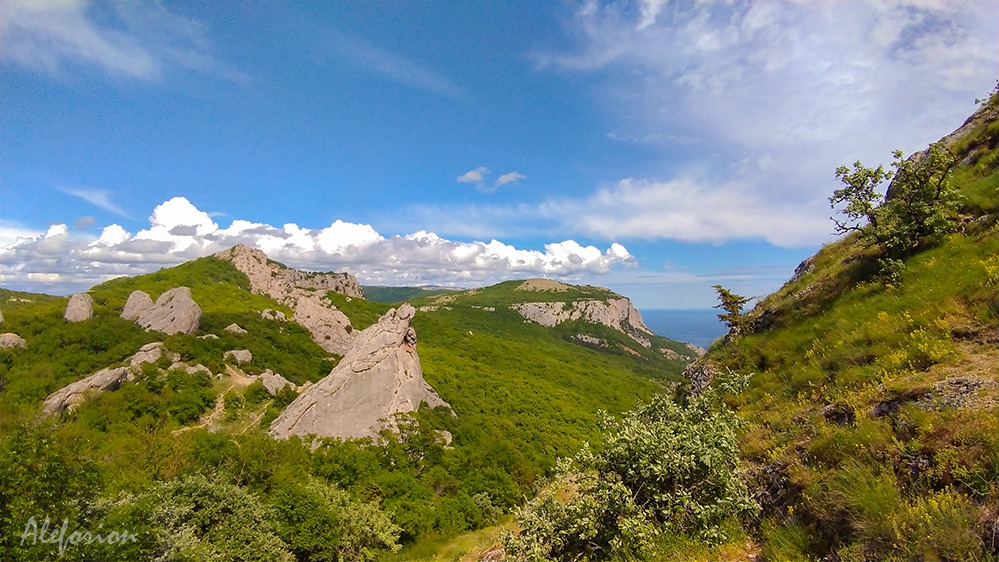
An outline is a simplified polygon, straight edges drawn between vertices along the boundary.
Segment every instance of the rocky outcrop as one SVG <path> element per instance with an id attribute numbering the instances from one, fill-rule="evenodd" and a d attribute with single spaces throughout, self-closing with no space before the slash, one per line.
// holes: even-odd
<path id="1" fill-rule="evenodd" d="M 688 342 L 684 342 L 683 345 L 689 350 L 694 353 L 696 357 L 703 357 L 707 352 L 707 350 L 694 344 Z"/>
<path id="2" fill-rule="evenodd" d="M 510 308 L 517 311 L 527 320 L 548 327 L 553 327 L 563 322 L 576 320 L 608 326 L 627 335 L 646 348 L 652 346 L 648 336 L 654 334 L 645 324 L 640 314 L 632 305 L 630 299 L 622 297 L 605 300 L 582 300 L 568 303 L 562 302 L 530 302 L 511 305 Z"/>
<path id="3" fill-rule="evenodd" d="M 190 289 L 186 287 L 179 287 L 164 292 L 157 300 L 153 306 L 141 314 L 136 321 L 141 326 L 148 331 L 157 331 L 169 334 L 175 334 L 179 333 L 192 334 L 197 331 L 202 313 L 200 307 L 194 302 Z"/>
<path id="4" fill-rule="evenodd" d="M 351 347 L 354 339 L 353 330 L 348 317 L 337 309 L 324 305 L 321 299 L 305 296 L 294 298 L 294 311 L 293 320 L 308 330 L 316 343 L 326 351 L 342 355 Z"/>
<path id="5" fill-rule="evenodd" d="M 287 317 L 283 312 L 270 309 L 266 309 L 261 312 L 261 317 L 268 320 L 280 321 L 282 322 L 287 321 Z"/>
<path id="6" fill-rule="evenodd" d="M 79 381 L 73 383 L 51 394 L 45 401 L 43 407 L 43 415 L 54 415 L 66 410 L 72 411 L 85 401 L 89 393 L 115 390 L 131 376 L 127 367 L 117 367 L 103 369 Z"/>
<path id="7" fill-rule="evenodd" d="M 243 335 L 249 333 L 236 323 L 232 323 L 224 328 L 226 332 L 238 335 Z"/>
<path id="8" fill-rule="evenodd" d="M 252 293 L 266 294 L 280 301 L 294 288 L 327 292 L 332 291 L 351 297 L 363 298 L 363 290 L 355 277 L 347 273 L 297 271 L 270 260 L 264 252 L 241 244 L 218 253 L 214 257 L 230 262 L 249 278 Z"/>
<path id="9" fill-rule="evenodd" d="M 332 305 L 326 297 L 327 293 L 332 291 L 351 297 L 363 298 L 363 292 L 355 277 L 346 273 L 317 273 L 296 271 L 268 259 L 262 251 L 242 245 L 237 245 L 214 256 L 230 262 L 249 279 L 252 292 L 267 295 L 293 309 L 293 320 L 309 330 L 315 342 L 328 352 L 343 355 L 352 344 L 354 336 L 349 319 Z M 263 317 L 278 320 L 284 319 L 283 313 L 268 310 L 262 312 Z"/>
<path id="10" fill-rule="evenodd" d="M 120 316 L 121 318 L 134 321 L 141 317 L 146 312 L 154 306 L 154 302 L 148 294 L 140 290 L 136 290 L 131 293 L 128 298 Z"/>
<path id="11" fill-rule="evenodd" d="M 361 332 L 351 348 L 328 376 L 304 390 L 271 425 L 269 434 L 281 440 L 292 435 L 349 438 L 375 437 L 382 428 L 391 427 L 393 414 L 414 411 L 424 402 L 433 407 L 447 405 L 424 379 L 416 347 L 416 332 L 410 325 L 416 310 L 411 305 L 405 304 L 388 312 L 375 324 Z"/>
<path id="12" fill-rule="evenodd" d="M 295 385 L 286 379 L 280 374 L 267 369 L 258 377 L 264 388 L 271 396 L 275 396 L 278 392 L 287 387 L 295 388 Z"/>
<path id="13" fill-rule="evenodd" d="M 83 322 L 93 317 L 93 299 L 88 293 L 79 293 L 71 296 L 68 302 L 64 315 L 65 320 L 72 322 Z"/>
<path id="14" fill-rule="evenodd" d="M 691 391 L 694 395 L 698 395 L 714 381 L 720 372 L 719 368 L 715 365 L 705 360 L 701 359 L 687 366 L 681 376 L 689 381 Z"/>
<path id="15" fill-rule="evenodd" d="M 25 348 L 26 344 L 25 340 L 15 333 L 4 333 L 0 335 L 0 349 L 17 348 Z"/>
<path id="16" fill-rule="evenodd" d="M 234 350 L 226 351 L 223 357 L 224 361 L 231 361 L 237 364 L 248 363 L 252 361 L 252 354 L 249 350 L 243 349 L 241 350 Z"/>
<path id="17" fill-rule="evenodd" d="M 154 342 L 142 346 L 137 353 L 132 356 L 129 361 L 129 366 L 134 368 L 139 366 L 144 363 L 154 364 L 164 356 L 165 352 L 162 342 Z M 166 353 L 171 362 L 175 361 L 180 358 L 176 353 Z"/>

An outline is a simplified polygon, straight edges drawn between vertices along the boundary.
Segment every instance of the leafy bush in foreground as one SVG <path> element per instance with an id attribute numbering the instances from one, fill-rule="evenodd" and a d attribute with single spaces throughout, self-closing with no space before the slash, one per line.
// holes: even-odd
<path id="1" fill-rule="evenodd" d="M 682 405 L 662 395 L 626 414 L 619 420 L 603 417 L 603 449 L 595 450 L 585 447 L 573 459 L 560 463 L 556 481 L 518 513 L 519 534 L 506 536 L 504 542 L 509 557 L 518 560 L 597 560 L 640 557 L 652 553 L 672 536 L 694 536 L 712 543 L 726 539 L 725 527 L 734 517 L 754 513 L 757 508 L 740 478 L 741 464 L 737 456 L 736 419 L 730 411 L 719 404 L 712 389 Z"/>

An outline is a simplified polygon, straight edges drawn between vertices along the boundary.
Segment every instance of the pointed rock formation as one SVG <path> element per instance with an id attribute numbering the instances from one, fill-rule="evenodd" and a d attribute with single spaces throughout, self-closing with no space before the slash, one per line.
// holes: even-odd
<path id="1" fill-rule="evenodd" d="M 236 323 L 232 323 L 225 327 L 223 331 L 237 335 L 247 334 L 248 332 Z"/>
<path id="2" fill-rule="evenodd" d="M 186 287 L 178 287 L 165 292 L 159 297 L 154 305 L 140 315 L 136 322 L 147 331 L 157 331 L 169 334 L 175 334 L 179 333 L 192 334 L 198 329 L 202 312 L 199 306 L 194 302 L 190 289 Z"/>
<path id="3" fill-rule="evenodd" d="M 349 438 L 375 437 L 382 428 L 391 427 L 393 414 L 414 411 L 425 401 L 432 407 L 449 406 L 424 379 L 416 349 L 416 333 L 410 324 L 416 309 L 406 303 L 398 309 L 391 309 L 375 324 L 361 332 L 348 352 L 327 377 L 305 389 L 270 426 L 270 435 L 282 439 L 292 435 Z"/>
<path id="4" fill-rule="evenodd" d="M 328 352 L 343 355 L 352 344 L 354 337 L 349 318 L 333 306 L 325 296 L 331 291 L 354 297 L 363 298 L 363 292 L 355 277 L 346 273 L 320 273 L 296 271 L 270 260 L 264 252 L 240 244 L 218 253 L 214 257 L 230 262 L 249 279 L 252 292 L 267 295 L 293 309 L 293 320 L 309 330 L 315 342 Z M 264 318 L 284 319 L 284 315 L 279 312 L 269 315 L 264 311 Z"/>
<path id="5" fill-rule="evenodd" d="M 26 344 L 25 340 L 15 333 L 4 333 L 0 335 L 0 349 L 13 348 L 25 348 Z"/>
<path id="6" fill-rule="evenodd" d="M 68 322 L 81 322 L 92 318 L 93 314 L 93 301 L 91 296 L 86 293 L 79 293 L 71 296 L 68 302 L 64 317 Z"/>
<path id="7" fill-rule="evenodd" d="M 135 321 L 143 314 L 154 306 L 152 299 L 148 294 L 140 290 L 136 290 L 131 293 L 127 300 L 120 317 L 127 320 Z"/>

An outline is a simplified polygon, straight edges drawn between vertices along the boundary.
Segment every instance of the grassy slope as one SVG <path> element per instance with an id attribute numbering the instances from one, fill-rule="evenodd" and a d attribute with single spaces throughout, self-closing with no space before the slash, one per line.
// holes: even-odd
<path id="1" fill-rule="evenodd" d="M 425 378 L 454 409 L 458 416 L 453 432 L 457 442 L 481 447 L 494 443 L 511 444 L 536 470 L 549 468 L 557 455 L 567 455 L 595 434 L 597 410 L 620 412 L 651 396 L 660 387 L 655 381 L 677 377 L 683 366 L 660 355 L 634 355 L 613 347 L 609 349 L 592 348 L 570 341 L 579 325 L 549 329 L 526 321 L 506 305 L 531 300 L 559 300 L 568 294 L 577 298 L 607 297 L 609 290 L 586 287 L 556 293 L 513 290 L 521 282 L 509 282 L 482 289 L 414 300 L 415 304 L 437 303 L 438 309 L 418 311 L 414 321 Z M 365 328 L 390 306 L 331 294 L 334 304 L 345 312 L 357 328 Z M 609 328 L 586 326 L 587 331 L 634 348 L 641 348 L 631 339 Z"/>
<path id="2" fill-rule="evenodd" d="M 814 558 L 834 554 L 845 560 L 939 557 L 946 559 L 974 559 L 986 548 L 979 534 L 994 521 L 999 495 L 999 413 L 996 407 L 999 329 L 999 228 L 996 224 L 999 178 L 996 162 L 999 128 L 995 120 L 981 124 L 955 147 L 969 159 L 952 177 L 967 195 L 968 228 L 907 260 L 900 285 L 887 287 L 871 279 L 871 252 L 850 237 L 823 248 L 814 258 L 814 271 L 790 283 L 758 304 L 749 317 L 759 316 L 766 308 L 776 315 L 774 326 L 714 347 L 707 358 L 726 367 L 753 374 L 748 391 L 730 400 L 748 422 L 742 437 L 743 455 L 758 466 L 757 478 L 765 510 L 761 528 L 766 553 L 775 560 Z M 946 392 L 937 387 L 950 376 L 974 382 L 966 393 Z"/>
<path id="3" fill-rule="evenodd" d="M 367 300 L 379 303 L 398 303 L 421 297 L 431 296 L 452 293 L 454 289 L 440 288 L 412 287 L 394 286 L 363 286 L 364 295 Z"/>
<path id="4" fill-rule="evenodd" d="M 363 498 L 379 499 L 396 512 L 399 521 L 426 545 L 476 524 L 476 509 L 468 507 L 472 495 L 487 493 L 495 506 L 505 509 L 520 502 L 538 476 L 596 434 L 597 410 L 621 412 L 661 389 L 658 379 L 677 377 L 680 366 L 660 356 L 641 357 L 616 349 L 595 349 L 572 342 L 570 328 L 552 330 L 526 322 L 516 313 L 498 305 L 495 313 L 457 303 L 451 309 L 419 313 L 415 319 L 425 377 L 453 407 L 458 417 L 424 414 L 427 423 L 453 433 L 454 446 L 413 464 L 412 458 L 395 469 L 393 457 L 350 446 L 308 453 L 295 443 L 275 443 L 257 427 L 268 402 L 242 405 L 244 390 L 227 379 L 205 385 L 160 374 L 98 397 L 72 416 L 50 426 L 56 444 L 86 443 L 82 453 L 102 474 L 102 494 L 144 489 L 150 482 L 192 472 L 221 471 L 265 494 L 273 478 L 297 478 L 310 473 L 330 478 Z M 38 298 L 22 307 L 5 308 L 6 328 L 24 335 L 29 349 L 0 351 L 0 375 L 7 386 L 0 394 L 0 426 L 14 428 L 35 418 L 42 399 L 51 391 L 109 365 L 123 361 L 145 343 L 162 340 L 188 362 L 205 364 L 214 372 L 222 372 L 221 355 L 227 349 L 249 348 L 255 357 L 247 372 L 269 367 L 296 381 L 317 379 L 331 369 L 325 353 L 296 325 L 263 320 L 258 312 L 266 307 L 291 312 L 266 297 L 249 294 L 247 280 L 226 261 L 204 258 L 146 276 L 115 280 L 93 288 L 95 318 L 73 325 L 62 320 L 66 298 Z M 141 288 L 155 298 L 165 290 L 181 285 L 190 287 L 203 312 L 201 328 L 196 335 L 164 336 L 147 332 L 117 316 L 131 291 Z M 219 434 L 200 430 L 176 432 L 187 423 L 192 398 L 205 416 L 211 411 L 211 401 L 225 392 L 228 404 Z M 359 330 L 376 321 L 390 306 L 331 293 L 330 297 Z M 251 331 L 238 337 L 222 331 L 232 321 Z M 601 335 L 612 341 L 637 346 L 629 339 L 615 332 Z M 484 305 L 491 289 L 485 289 L 475 296 Z M 219 340 L 199 339 L 205 332 L 218 334 Z M 530 297 L 546 296 L 542 293 L 521 293 Z M 597 294 L 587 287 L 581 294 Z"/>

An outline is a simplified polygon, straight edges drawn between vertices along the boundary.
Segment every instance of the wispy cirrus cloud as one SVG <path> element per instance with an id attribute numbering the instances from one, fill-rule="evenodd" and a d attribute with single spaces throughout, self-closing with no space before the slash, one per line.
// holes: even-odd
<path id="1" fill-rule="evenodd" d="M 147 82 L 161 81 L 171 72 L 193 72 L 217 77 L 234 82 L 246 82 L 249 76 L 213 55 L 209 32 L 202 23 L 171 12 L 160 1 L 95 4 L 86 0 L 4 0 L 0 19 L 0 34 L 3 38 L 3 48 L 0 52 L 0 60 L 26 69 L 58 76 L 74 65 L 96 68 L 112 76 L 129 78 Z"/>
<path id="2" fill-rule="evenodd" d="M 348 62 L 359 69 L 369 73 L 409 87 L 458 99 L 464 99 L 466 95 L 465 90 L 446 76 L 427 67 L 419 62 L 376 46 L 361 38 L 341 33 L 334 33 L 330 42 L 332 49 Z"/>
<path id="3" fill-rule="evenodd" d="M 761 236 L 777 244 L 814 244 L 828 225 L 829 208 L 821 203 L 833 188 L 835 167 L 858 159 L 870 164 L 889 159 L 892 149 L 915 152 L 957 127 L 974 109 L 973 100 L 991 91 L 996 79 L 996 54 L 999 50 L 999 13 L 993 1 L 880 0 L 842 2 L 752 1 L 668 2 L 664 0 L 613 1 L 581 1 L 566 25 L 573 48 L 535 53 L 538 70 L 586 75 L 593 82 L 593 94 L 605 104 L 612 139 L 660 151 L 665 162 L 678 153 L 697 153 L 696 158 L 647 171 L 622 171 L 623 180 L 590 196 L 547 202 L 550 215 L 565 218 L 584 231 L 647 238 L 729 240 Z M 691 190 L 704 205 L 691 200 L 681 189 Z M 777 220 L 770 224 L 752 225 L 751 220 Z"/>
<path id="4" fill-rule="evenodd" d="M 112 200 L 112 195 L 108 190 L 102 189 L 89 189 L 69 187 L 61 187 L 60 191 L 69 195 L 79 198 L 96 207 L 120 217 L 128 219 L 132 218 L 129 213 L 124 210 Z"/>

